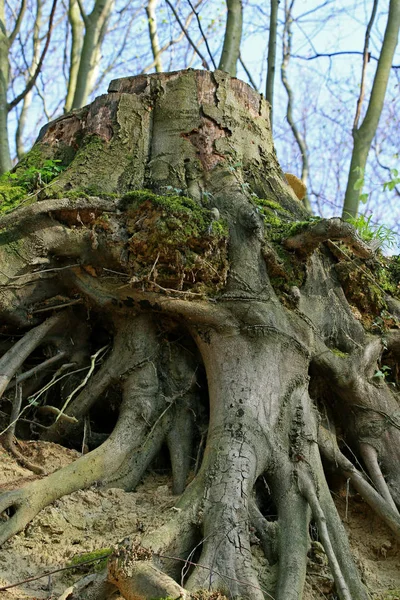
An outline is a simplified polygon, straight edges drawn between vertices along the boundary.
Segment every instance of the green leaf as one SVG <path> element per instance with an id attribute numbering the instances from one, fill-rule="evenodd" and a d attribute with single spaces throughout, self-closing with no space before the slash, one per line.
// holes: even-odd
<path id="1" fill-rule="evenodd" d="M 363 188 L 364 184 L 364 178 L 357 179 L 354 185 L 354 190 L 361 190 Z"/>

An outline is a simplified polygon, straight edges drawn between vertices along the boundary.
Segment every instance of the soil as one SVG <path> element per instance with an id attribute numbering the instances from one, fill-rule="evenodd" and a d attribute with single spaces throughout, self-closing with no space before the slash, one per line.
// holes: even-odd
<path id="1" fill-rule="evenodd" d="M 171 491 L 171 481 L 168 475 L 151 472 L 133 494 L 119 489 L 102 489 L 94 487 L 84 491 L 78 491 L 57 501 L 43 510 L 25 530 L 7 542 L 0 552 L 0 587 L 67 566 L 73 557 L 111 546 L 127 536 L 136 537 L 160 525 L 171 515 L 176 498 Z M 400 600 L 400 548 L 390 531 L 384 526 L 358 495 L 347 495 L 343 488 L 335 494 L 336 504 L 348 531 L 352 549 L 361 572 L 374 600 Z M 89 567 L 64 571 L 0 592 L 1 600 L 30 600 L 55 599 L 74 581 L 95 568 Z M 332 580 L 324 551 L 315 539 L 309 554 L 309 565 L 304 600 L 335 599 Z M 22 442 L 21 449 L 26 457 L 43 467 L 49 473 L 71 462 L 80 455 L 76 452 L 49 442 Z M 0 445 L 0 490 L 11 489 L 37 477 L 21 466 Z M 273 597 L 274 582 L 277 575 L 277 566 L 269 567 L 255 536 L 253 539 L 253 556 L 259 575 L 260 584 L 268 597 Z M 312 537 L 317 537 L 317 532 L 311 532 Z"/>

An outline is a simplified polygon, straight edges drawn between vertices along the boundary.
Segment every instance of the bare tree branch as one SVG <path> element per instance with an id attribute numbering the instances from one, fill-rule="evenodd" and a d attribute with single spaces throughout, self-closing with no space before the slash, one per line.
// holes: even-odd
<path id="1" fill-rule="evenodd" d="M 88 24 L 88 16 L 85 11 L 81 0 L 76 0 L 77 2 L 82 19 L 84 22 L 85 26 L 89 25 Z"/>
<path id="2" fill-rule="evenodd" d="M 310 61 L 323 57 L 333 58 L 332 57 L 344 55 L 359 55 L 363 56 L 365 54 L 360 51 L 337 51 L 339 52 L 325 53 L 317 53 L 312 56 L 308 57 L 296 54 L 292 54 L 292 58 Z M 369 53 L 369 60 L 373 60 L 377 61 L 380 59 Z M 392 69 L 400 69 L 400 65 L 392 65 Z"/>
<path id="3" fill-rule="evenodd" d="M 49 22 L 45 45 L 43 49 L 42 54 L 39 61 L 35 71 L 33 75 L 27 84 L 24 90 L 7 105 L 7 111 L 9 112 L 21 102 L 34 86 L 38 76 L 42 68 L 43 62 L 50 44 L 51 35 L 53 27 L 53 22 L 56 8 L 57 4 L 57 0 L 53 0 L 53 3 L 49 18 Z"/>
<path id="4" fill-rule="evenodd" d="M 9 40 L 9 45 L 11 46 L 19 32 L 21 26 L 27 3 L 26 0 L 22 0 L 21 5 L 14 27 L 13 31 L 11 33 L 8 38 Z"/>
<path id="5" fill-rule="evenodd" d="M 199 15 L 192 3 L 191 0 L 188 0 L 188 3 L 192 10 L 196 18 L 200 32 L 203 37 L 209 56 L 214 67 L 214 69 L 217 69 L 217 67 L 209 46 L 207 38 L 202 27 L 201 21 L 199 17 Z"/>
<path id="6" fill-rule="evenodd" d="M 173 4 L 169 0 L 165 0 L 165 1 L 172 11 L 178 23 L 187 39 L 189 43 L 200 58 L 202 62 L 202 66 L 209 71 L 209 66 L 205 58 L 199 50 L 198 48 L 191 38 L 187 30 L 181 20 Z"/>
<path id="7" fill-rule="evenodd" d="M 256 84 L 250 72 L 245 64 L 240 54 L 239 57 L 239 61 L 246 74 L 248 78 L 250 83 L 255 90 L 258 91 L 257 85 Z"/>
<path id="8" fill-rule="evenodd" d="M 281 67 L 281 79 L 287 93 L 288 98 L 287 111 L 287 119 L 301 154 L 302 160 L 302 168 L 301 179 L 306 187 L 309 171 L 308 155 L 306 143 L 299 131 L 294 120 L 292 111 L 293 97 L 293 93 L 287 77 L 287 70 L 291 56 L 292 40 L 292 32 L 291 28 L 292 18 L 293 0 L 289 4 L 288 0 L 285 0 L 285 20 L 283 36 L 283 57 Z M 303 200 L 303 202 L 308 211 L 311 212 L 311 206 L 307 193 Z"/>
<path id="9" fill-rule="evenodd" d="M 367 66 L 370 60 L 369 55 L 369 43 L 371 30 L 376 16 L 378 5 L 378 0 L 374 0 L 371 16 L 366 29 L 364 46 L 363 55 L 363 62 L 361 80 L 359 98 L 358 96 L 357 103 L 356 112 L 353 125 L 353 129 L 357 129 L 361 113 L 362 104 L 364 99 L 365 93 L 365 82 L 366 76 Z"/>

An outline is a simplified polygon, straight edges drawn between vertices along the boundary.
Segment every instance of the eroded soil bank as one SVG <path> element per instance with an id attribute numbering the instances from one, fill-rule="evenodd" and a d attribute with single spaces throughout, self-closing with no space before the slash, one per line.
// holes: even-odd
<path id="1" fill-rule="evenodd" d="M 15 536 L 5 544 L 0 553 L 0 587 L 68 565 L 73 557 L 81 555 L 83 560 L 86 553 L 108 547 L 129 535 L 133 538 L 158 527 L 172 515 L 176 498 L 171 491 L 171 480 L 168 474 L 154 471 L 148 474 L 135 493 L 128 493 L 116 488 L 106 490 L 94 487 L 84 491 L 78 491 L 57 501 L 43 510 L 22 533 Z M 359 496 L 352 493 L 346 498 L 346 485 L 337 485 L 334 496 L 340 514 L 346 525 L 353 554 L 374 600 L 400 600 L 400 549 L 392 534 L 379 520 Z M 54 600 L 74 581 L 95 568 L 91 566 L 62 572 L 0 592 L 1 600 Z M 304 600 L 333 600 L 332 583 L 325 554 L 315 542 L 310 552 Z M 21 442 L 24 455 L 50 472 L 64 466 L 79 456 L 77 452 L 49 442 Z M 32 473 L 18 465 L 13 457 L 8 455 L 0 444 L 0 485 L 2 490 L 22 485 L 32 477 Z M 269 566 L 254 534 L 252 549 L 255 564 L 262 587 L 273 592 L 277 569 Z M 122 600 L 122 596 L 116 596 L 114 600 Z"/>

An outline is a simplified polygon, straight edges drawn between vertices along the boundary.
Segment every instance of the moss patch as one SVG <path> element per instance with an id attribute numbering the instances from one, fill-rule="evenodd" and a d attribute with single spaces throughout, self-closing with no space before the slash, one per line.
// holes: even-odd
<path id="1" fill-rule="evenodd" d="M 96 572 L 100 571 L 105 568 L 107 563 L 108 559 L 112 552 L 112 548 L 102 548 L 100 549 L 74 556 L 69 563 L 68 566 L 75 567 L 80 567 L 73 571 L 78 573 Z"/>
<path id="2" fill-rule="evenodd" d="M 0 213 L 16 208 L 29 194 L 32 194 L 30 201 L 33 202 L 37 200 L 37 194 L 32 193 L 42 190 L 64 170 L 60 160 L 46 159 L 42 154 L 38 146 L 34 146 L 33 148 L 12 171 L 4 174 L 0 178 Z"/>
<path id="3" fill-rule="evenodd" d="M 5 176 L 3 175 L 0 179 L 0 214 L 8 211 L 14 208 L 19 205 L 22 200 L 26 197 L 27 193 L 25 188 L 21 186 L 16 185 Z"/>
<path id="4" fill-rule="evenodd" d="M 192 199 L 182 196 L 173 195 L 159 196 L 147 190 L 129 192 L 120 201 L 125 213 L 125 225 L 128 236 L 129 266 L 133 273 L 132 283 L 141 284 L 145 282 L 156 284 L 161 287 L 205 293 L 210 289 L 217 290 L 224 285 L 228 269 L 227 254 L 227 227 L 223 221 L 214 219 L 211 211 L 203 207 Z"/>
<path id="5" fill-rule="evenodd" d="M 341 358 L 345 358 L 348 357 L 348 353 L 340 351 L 340 350 L 336 348 L 332 348 L 330 349 L 333 354 Z"/>
<path id="6" fill-rule="evenodd" d="M 387 258 L 379 255 L 376 259 L 370 261 L 362 262 L 357 259 L 350 260 L 342 259 L 336 264 L 336 270 L 346 296 L 350 304 L 355 305 L 361 313 L 364 326 L 369 329 L 377 328 L 375 323 L 379 323 L 379 329 L 384 330 L 397 326 L 396 322 L 387 310 L 386 294 L 400 298 L 400 264 L 399 257 Z"/>

